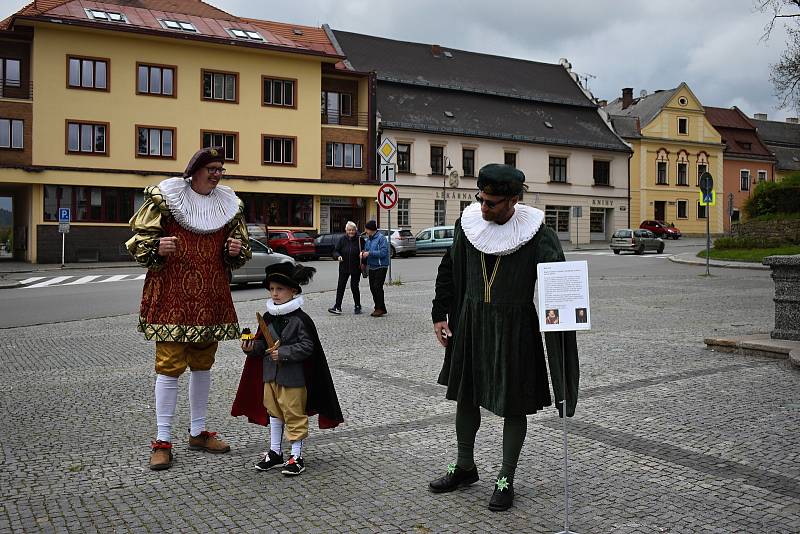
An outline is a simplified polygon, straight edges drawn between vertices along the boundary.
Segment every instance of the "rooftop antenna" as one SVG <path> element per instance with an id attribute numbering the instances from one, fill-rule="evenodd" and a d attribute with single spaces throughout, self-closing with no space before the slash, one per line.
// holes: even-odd
<path id="1" fill-rule="evenodd" d="M 587 91 L 590 90 L 589 85 L 589 80 L 591 79 L 595 79 L 598 77 L 594 75 L 589 73 L 582 74 L 580 73 L 575 73 L 581 82 L 583 86 Z"/>

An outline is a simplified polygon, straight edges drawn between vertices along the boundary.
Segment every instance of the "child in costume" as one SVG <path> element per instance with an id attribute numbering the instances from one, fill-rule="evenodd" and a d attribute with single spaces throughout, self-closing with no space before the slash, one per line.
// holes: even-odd
<path id="1" fill-rule="evenodd" d="M 308 416 L 319 412 L 319 428 L 333 428 L 344 420 L 327 363 L 314 322 L 301 308 L 304 302 L 301 287 L 309 282 L 316 270 L 299 264 L 281 263 L 266 268 L 266 284 L 271 297 L 266 304 L 266 311 L 254 340 L 243 339 L 241 343 L 243 352 L 248 355 L 232 410 L 232 416 L 246 415 L 251 422 L 266 425 L 268 416 L 270 431 L 270 448 L 264 457 L 253 466 L 258 470 L 265 471 L 281 466 L 283 475 L 294 476 L 306 471 L 302 445 L 308 434 Z M 290 457 L 285 462 L 281 443 L 284 430 L 291 445 Z"/>

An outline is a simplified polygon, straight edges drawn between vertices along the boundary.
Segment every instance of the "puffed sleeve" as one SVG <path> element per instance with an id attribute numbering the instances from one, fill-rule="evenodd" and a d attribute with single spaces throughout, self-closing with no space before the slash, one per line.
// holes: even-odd
<path id="1" fill-rule="evenodd" d="M 226 250 L 223 254 L 224 261 L 229 268 L 233 270 L 240 268 L 248 261 L 252 258 L 252 250 L 244 216 L 244 203 L 239 198 L 239 210 L 237 214 L 229 224 L 230 230 L 228 237 L 238 239 L 242 242 L 241 250 L 238 256 L 233 257 L 228 254 Z"/>
<path id="2" fill-rule="evenodd" d="M 145 199 L 144 203 L 129 221 L 130 226 L 135 235 L 124 244 L 129 252 L 139 265 L 153 271 L 158 271 L 164 267 L 167 258 L 158 255 L 158 239 L 165 234 L 161 224 L 163 215 L 167 209 L 158 187 L 152 186 L 145 189 L 144 195 Z"/>

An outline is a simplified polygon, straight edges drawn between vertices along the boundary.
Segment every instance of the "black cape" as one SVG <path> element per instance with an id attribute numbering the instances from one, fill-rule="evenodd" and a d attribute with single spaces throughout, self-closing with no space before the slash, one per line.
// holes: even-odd
<path id="1" fill-rule="evenodd" d="M 334 428 L 344 421 L 335 388 L 315 324 L 311 318 L 302 310 L 297 310 L 291 313 L 299 317 L 314 341 L 314 349 L 310 358 L 304 360 L 304 366 L 307 395 L 306 413 L 310 416 L 319 414 L 318 424 L 321 429 Z M 269 415 L 263 403 L 263 362 L 261 357 L 246 357 L 240 381 L 231 411 L 231 416 L 246 416 L 251 423 L 267 426 L 269 422 Z M 264 318 L 268 324 L 275 317 L 265 313 Z"/>

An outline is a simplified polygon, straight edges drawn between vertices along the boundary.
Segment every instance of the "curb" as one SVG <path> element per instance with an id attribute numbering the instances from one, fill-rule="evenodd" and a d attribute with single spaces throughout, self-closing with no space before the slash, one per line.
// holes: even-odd
<path id="1" fill-rule="evenodd" d="M 18 282 L 0 282 L 0 290 L 5 289 L 12 289 L 17 288 L 23 286 Z"/>
<path id="2" fill-rule="evenodd" d="M 768 266 L 752 263 L 753 264 L 741 262 L 740 263 L 728 262 L 719 262 L 719 260 L 713 260 L 708 264 L 712 267 L 721 268 L 761 270 L 771 270 Z M 705 266 L 706 262 L 703 260 L 699 260 L 682 258 L 677 255 L 674 255 L 667 258 L 671 261 L 675 263 L 701 266 Z"/>
<path id="3" fill-rule="evenodd" d="M 703 339 L 707 349 L 719 352 L 730 353 L 748 356 L 754 356 L 772 359 L 787 359 L 795 368 L 800 368 L 800 342 L 785 340 L 772 339 L 769 334 L 757 334 L 747 336 L 728 338 L 707 338 Z"/>

